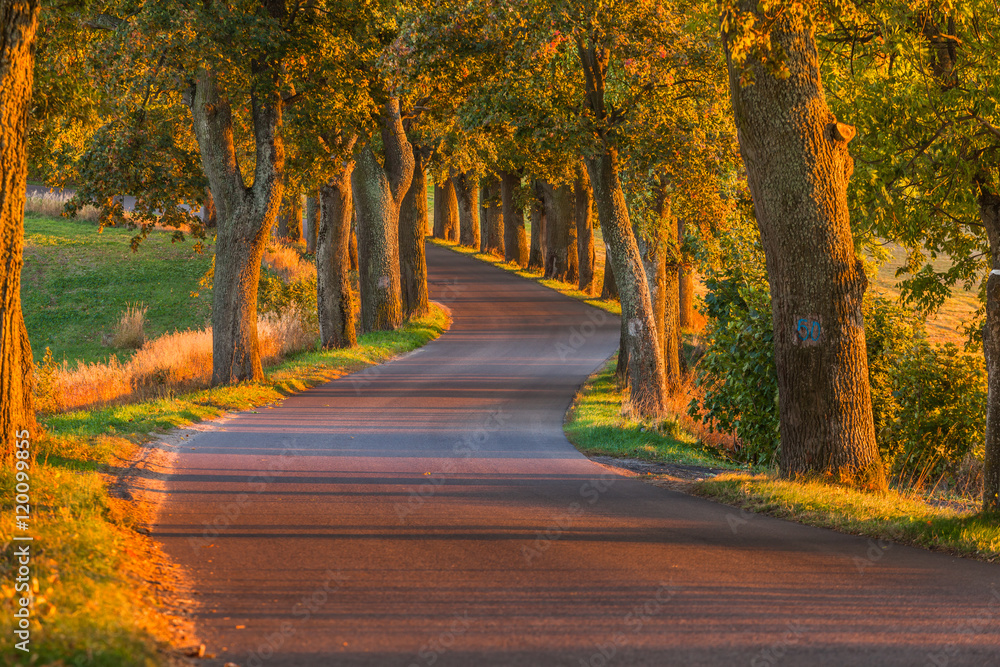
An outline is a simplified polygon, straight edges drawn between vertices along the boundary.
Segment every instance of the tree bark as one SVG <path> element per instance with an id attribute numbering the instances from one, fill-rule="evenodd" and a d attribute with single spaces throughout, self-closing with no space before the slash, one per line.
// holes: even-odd
<path id="1" fill-rule="evenodd" d="M 353 160 L 343 164 L 342 170 L 320 188 L 319 203 L 320 212 L 316 246 L 318 318 L 322 345 L 325 349 L 353 347 L 357 341 L 355 313 L 355 300 L 350 272 L 350 243 L 353 202 L 351 178 L 354 167 Z"/>
<path id="2" fill-rule="evenodd" d="M 574 189 L 576 217 L 578 269 L 578 287 L 585 295 L 591 295 L 594 291 L 595 252 L 593 226 L 593 193 L 585 167 L 582 164 L 578 166 Z"/>
<path id="3" fill-rule="evenodd" d="M 531 218 L 530 246 L 528 268 L 534 270 L 544 270 L 546 253 L 545 248 L 546 221 L 545 214 L 544 193 L 539 180 L 533 180 L 532 188 L 535 195 L 533 199 L 530 212 Z"/>
<path id="4" fill-rule="evenodd" d="M 368 144 L 360 149 L 352 177 L 352 186 L 357 218 L 359 277 L 361 292 L 361 321 L 363 331 L 393 330 L 402 323 L 402 312 L 399 255 L 399 217 L 400 205 L 410 185 L 414 169 L 412 149 L 406 137 L 401 118 L 398 98 L 390 97 L 382 113 L 382 135 L 385 159 L 381 164 Z"/>
<path id="5" fill-rule="evenodd" d="M 499 178 L 488 174 L 483 181 L 482 192 L 485 228 L 483 252 L 501 257 L 505 256 L 504 233 L 504 222 L 502 208 L 501 187 Z"/>
<path id="6" fill-rule="evenodd" d="M 988 236 L 991 253 L 991 271 L 987 280 L 986 316 L 983 331 L 983 345 L 987 373 L 988 393 L 985 435 L 983 511 L 988 512 L 1000 512 L 1000 197 L 993 193 L 983 191 L 979 197 L 980 216 Z"/>
<path id="7" fill-rule="evenodd" d="M 772 301 L 775 354 L 778 379 L 781 444 L 779 467 L 784 476 L 820 474 L 864 487 L 885 488 L 885 476 L 875 441 L 862 314 L 862 299 L 867 282 L 861 263 L 855 255 L 845 192 L 853 166 L 847 147 L 855 129 L 838 122 L 826 105 L 813 32 L 784 15 L 757 19 L 770 26 L 771 43 L 783 53 L 789 77 L 782 79 L 760 64 L 753 64 L 754 84 L 740 85 L 741 67 L 732 60 L 728 42 L 726 48 L 732 98 L 739 141 L 766 258 Z M 740 0 L 741 10 L 754 13 L 758 5 L 754 0 Z"/>
<path id="8" fill-rule="evenodd" d="M 434 227 L 435 237 L 454 242 L 459 241 L 459 207 L 454 179 L 446 176 L 441 183 L 434 186 L 435 197 L 434 212 Z"/>
<path id="9" fill-rule="evenodd" d="M 206 229 L 214 229 L 217 225 L 217 213 L 210 187 L 205 187 L 205 201 L 202 214 L 203 224 Z"/>
<path id="10" fill-rule="evenodd" d="M 477 177 L 470 173 L 454 176 L 454 181 L 458 210 L 460 232 L 459 237 L 459 245 L 479 249 L 481 242 L 480 234 L 479 197 L 479 182 Z"/>
<path id="11" fill-rule="evenodd" d="M 277 92 L 251 94 L 251 103 L 256 157 L 253 186 L 246 186 L 235 154 L 231 106 L 213 73 L 203 70 L 188 99 L 204 170 L 214 196 L 218 215 L 218 227 L 213 285 L 212 325 L 213 329 L 213 385 L 263 379 L 257 330 L 257 297 L 262 255 L 279 209 L 283 189 L 284 147 L 281 137 L 281 99 Z"/>
<path id="12" fill-rule="evenodd" d="M 359 272 L 358 246 L 357 233 L 357 214 L 356 207 L 353 207 L 351 215 L 351 225 L 349 245 L 350 267 L 351 271 L 355 272 Z"/>
<path id="13" fill-rule="evenodd" d="M 39 16 L 39 2 L 35 0 L 14 0 L 0 3 L 0 128 L 0 275 L 0 433 L 2 438 L 0 464 L 10 467 L 15 459 L 16 442 L 34 437 L 36 425 L 32 393 L 33 357 L 21 307 L 21 272 L 23 265 L 24 231 L 24 213 L 27 171 L 26 152 L 27 126 L 33 79 L 34 48 Z"/>
<path id="14" fill-rule="evenodd" d="M 572 186 L 567 186 L 570 191 L 570 200 L 572 208 L 571 217 L 568 221 L 567 228 L 567 267 L 566 282 L 573 284 L 578 283 L 579 277 L 579 260 L 578 251 L 576 214 L 575 193 Z"/>
<path id="15" fill-rule="evenodd" d="M 425 239 L 428 221 L 426 163 L 427 157 L 424 151 L 413 144 L 414 169 L 411 184 L 402 202 L 399 219 L 399 233 L 401 290 L 403 313 L 406 318 L 421 317 L 429 312 Z"/>
<path id="16" fill-rule="evenodd" d="M 502 215 L 504 226 L 504 237 L 505 261 L 516 264 L 523 269 L 527 266 L 529 257 L 529 247 L 525 225 L 524 212 L 517 199 L 521 179 L 519 175 L 505 172 L 500 175 L 501 185 Z"/>
<path id="17" fill-rule="evenodd" d="M 615 280 L 613 268 L 610 259 L 610 251 L 605 243 L 605 261 L 602 285 L 601 300 L 618 300 L 619 298 L 617 286 Z"/>
<path id="18" fill-rule="evenodd" d="M 644 417 L 655 417 L 662 414 L 665 406 L 665 372 L 650 293 L 637 243 L 633 234 L 619 175 L 617 152 L 608 146 L 604 153 L 587 158 L 586 162 L 594 193 L 594 198 L 604 238 L 608 247 L 608 257 L 613 268 L 622 311 L 624 346 L 627 356 L 627 382 L 628 394 L 623 405 L 626 411 Z"/>
<path id="19" fill-rule="evenodd" d="M 542 186 L 544 193 L 545 210 L 546 244 L 545 277 L 566 282 L 568 278 L 570 237 L 569 232 L 571 226 L 575 227 L 575 208 L 573 204 L 572 189 L 569 185 L 561 185 L 557 187 L 543 181 Z"/>
<path id="20" fill-rule="evenodd" d="M 279 211 L 278 234 L 278 238 L 283 241 L 296 242 L 302 240 L 303 236 L 302 229 L 302 218 L 303 210 L 301 192 L 295 192 L 289 195 L 286 195 Z"/>
<path id="21" fill-rule="evenodd" d="M 303 226 L 303 232 L 306 243 L 306 253 L 315 253 L 318 233 L 320 212 L 320 205 L 315 192 L 314 195 L 306 197 L 305 216 Z"/>
<path id="22" fill-rule="evenodd" d="M 679 275 L 680 265 L 680 248 L 677 234 L 678 226 L 671 210 L 666 180 L 659 181 L 660 190 L 657 199 L 658 229 L 658 242 L 656 246 L 657 261 L 655 282 L 657 291 L 656 300 L 663 313 L 657 315 L 664 363 L 666 390 L 671 393 L 679 391 L 681 378 L 680 349 Z"/>
<path id="23" fill-rule="evenodd" d="M 690 330 L 695 327 L 694 314 L 694 277 L 693 268 L 689 258 L 681 254 L 681 262 L 679 270 L 679 325 L 681 329 Z M 686 224 L 683 218 L 678 218 L 677 227 L 678 245 L 683 244 Z"/>

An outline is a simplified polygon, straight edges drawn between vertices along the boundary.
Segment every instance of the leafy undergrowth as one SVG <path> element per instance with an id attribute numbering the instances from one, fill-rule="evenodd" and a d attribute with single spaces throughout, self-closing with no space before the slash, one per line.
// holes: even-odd
<path id="1" fill-rule="evenodd" d="M 168 564 L 153 542 L 134 530 L 146 520 L 139 505 L 110 496 L 106 488 L 109 475 L 157 432 L 268 403 L 326 381 L 388 360 L 439 337 L 449 324 L 445 311 L 432 305 L 432 313 L 397 330 L 363 335 L 354 349 L 302 353 L 268 369 L 266 381 L 217 388 L 149 402 L 53 415 L 43 419 L 44 435 L 33 441 L 37 457 L 31 469 L 32 581 L 35 596 L 31 630 L 31 654 L 15 649 L 14 614 L 20 593 L 15 591 L 17 563 L 11 529 L 14 525 L 14 471 L 0 470 L 0 665 L 159 665 L 171 659 L 166 645 L 179 642 L 170 617 L 159 611 L 157 585 L 163 581 Z"/>
<path id="2" fill-rule="evenodd" d="M 617 300 L 602 300 L 599 295 L 595 296 L 584 293 L 569 283 L 545 278 L 541 270 L 520 269 L 517 265 L 506 262 L 503 258 L 487 253 L 482 253 L 473 248 L 462 246 L 456 243 L 435 238 L 428 237 L 428 241 L 434 244 L 471 257 L 527 279 L 532 280 L 568 296 L 585 302 L 593 306 L 617 315 L 621 315 L 621 306 Z M 600 254 L 595 265 L 595 271 L 594 284 L 598 286 L 603 285 L 603 275 L 604 267 Z"/>
<path id="3" fill-rule="evenodd" d="M 692 493 L 751 511 L 854 534 L 992 561 L 1000 560 L 1000 515 L 981 514 L 928 504 L 924 500 L 893 491 L 883 494 L 870 493 L 817 481 L 783 480 L 768 475 L 726 474 L 698 482 L 692 486 Z"/>
<path id="4" fill-rule="evenodd" d="M 696 437 L 686 432 L 676 419 L 668 418 L 656 422 L 630 419 L 621 414 L 622 395 L 615 374 L 617 362 L 612 360 L 590 378 L 581 389 L 567 415 L 564 427 L 567 438 L 584 454 L 629 458 L 715 468 L 735 469 L 739 467 L 723 457 L 717 452 L 701 444 Z"/>

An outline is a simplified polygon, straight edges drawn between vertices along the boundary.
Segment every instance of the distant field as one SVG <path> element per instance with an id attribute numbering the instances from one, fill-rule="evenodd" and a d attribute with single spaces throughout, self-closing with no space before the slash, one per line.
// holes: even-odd
<path id="1" fill-rule="evenodd" d="M 169 232 L 153 232 L 136 254 L 130 251 L 128 242 L 133 233 L 127 230 L 107 228 L 100 234 L 93 223 L 29 216 L 25 220 L 25 264 L 22 276 L 23 309 L 35 360 L 41 360 L 48 345 L 56 360 L 106 361 L 114 353 L 124 361 L 132 351 L 116 350 L 102 344 L 102 334 L 108 334 L 128 302 L 148 305 L 146 334 L 149 339 L 171 331 L 203 327 L 210 314 L 210 293 L 199 289 L 197 281 L 210 268 L 212 253 L 211 246 L 201 255 L 193 251 L 191 242 L 171 243 Z"/>
<path id="2" fill-rule="evenodd" d="M 964 290 L 959 286 L 938 312 L 928 318 L 926 330 L 930 341 L 942 343 L 951 342 L 960 346 L 967 340 L 961 328 L 968 322 L 979 307 L 978 292 Z M 879 269 L 877 280 L 869 289 L 889 298 L 898 299 L 900 292 L 896 285 L 900 279 L 895 276 L 896 271 L 905 264 L 906 252 L 902 247 L 890 246 L 891 259 Z M 942 270 L 946 268 L 948 260 L 943 258 L 933 261 L 934 267 Z"/>

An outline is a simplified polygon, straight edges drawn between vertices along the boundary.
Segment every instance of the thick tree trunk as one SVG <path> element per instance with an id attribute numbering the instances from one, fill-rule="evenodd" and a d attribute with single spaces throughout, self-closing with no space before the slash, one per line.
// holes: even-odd
<path id="1" fill-rule="evenodd" d="M 454 242 L 459 241 L 459 207 L 455 184 L 453 178 L 444 178 L 441 183 L 434 186 L 434 216 L 433 227 L 435 237 Z"/>
<path id="2" fill-rule="evenodd" d="M 617 286 L 614 275 L 613 267 L 610 260 L 610 251 L 605 243 L 605 261 L 602 285 L 601 300 L 618 300 L 619 298 Z"/>
<path id="3" fill-rule="evenodd" d="M 553 186 L 547 182 L 541 182 L 544 193 L 546 244 L 545 277 L 562 281 L 566 281 L 568 277 L 569 263 L 570 227 L 575 227 L 575 208 L 573 203 L 572 188 L 568 185 Z"/>
<path id="4" fill-rule="evenodd" d="M 454 179 L 455 190 L 458 207 L 459 225 L 460 230 L 459 239 L 460 245 L 479 249 L 481 244 L 480 231 L 479 184 L 478 178 L 473 173 L 458 174 Z"/>
<path id="5" fill-rule="evenodd" d="M 1000 196 L 985 191 L 979 196 L 980 215 L 988 236 L 990 246 L 992 263 L 987 282 L 986 317 L 983 330 L 983 343 L 988 382 L 988 396 L 985 435 L 983 510 L 987 512 L 1000 512 Z"/>
<path id="6" fill-rule="evenodd" d="M 545 229 L 546 225 L 544 197 L 544 193 L 539 181 L 535 180 L 532 184 L 532 189 L 535 195 L 533 199 L 530 212 L 531 218 L 530 246 L 528 268 L 534 270 L 544 270 L 545 264 Z"/>
<path id="7" fill-rule="evenodd" d="M 350 273 L 350 262 L 349 251 L 353 205 L 351 178 L 354 167 L 353 162 L 347 162 L 339 173 L 320 189 L 320 215 L 316 246 L 318 318 L 322 345 L 325 349 L 353 347 L 357 340 L 355 313 L 355 300 Z"/>
<path id="8" fill-rule="evenodd" d="M 305 217 L 303 224 L 303 232 L 306 243 L 306 249 L 307 253 L 315 253 L 319 226 L 320 210 L 319 199 L 315 195 L 306 197 Z"/>
<path id="9" fill-rule="evenodd" d="M 213 385 L 263 378 L 257 332 L 257 295 L 262 255 L 280 206 L 283 184 L 284 148 L 281 136 L 281 99 L 277 92 L 251 96 L 256 157 L 253 185 L 247 188 L 238 163 L 233 142 L 233 124 L 230 104 L 212 73 L 203 70 L 189 98 L 193 123 L 205 173 L 208 177 L 218 213 L 218 226 L 213 287 L 212 325 L 213 329 Z"/>
<path id="10" fill-rule="evenodd" d="M 585 167 L 581 164 L 578 168 L 574 188 L 574 192 L 576 216 L 576 230 L 578 265 L 578 288 L 585 294 L 590 295 L 594 293 L 594 286 L 595 252 L 593 226 L 593 193 Z"/>
<path id="11" fill-rule="evenodd" d="M 414 164 L 413 177 L 409 188 L 402 202 L 399 219 L 399 233 L 401 290 L 403 313 L 406 318 L 421 317 L 429 311 L 428 298 L 427 269 L 425 253 L 425 239 L 428 222 L 426 159 L 424 152 L 413 145 Z"/>
<path id="12" fill-rule="evenodd" d="M 439 180 L 435 179 L 433 187 L 434 201 L 432 215 L 432 234 L 434 238 L 441 239 L 445 239 L 445 216 L 442 210 L 442 204 L 444 201 L 443 189 Z"/>
<path id="13" fill-rule="evenodd" d="M 694 277 L 693 268 L 689 258 L 681 254 L 681 263 L 679 269 L 679 325 L 681 329 L 690 330 L 695 327 L 694 314 Z M 677 225 L 678 246 L 682 245 L 685 234 L 685 222 L 683 218 L 678 218 Z"/>
<path id="14" fill-rule="evenodd" d="M 0 359 L 0 453 L 0 464 L 10 466 L 15 459 L 16 443 L 36 436 L 32 388 L 33 358 L 21 306 L 21 272 L 23 264 L 24 213 L 27 169 L 26 156 L 27 123 L 32 89 L 34 46 L 38 26 L 39 4 L 36 0 L 13 0 L 0 3 L 0 232 Z"/>
<path id="15" fill-rule="evenodd" d="M 406 138 L 400 115 L 398 98 L 390 98 L 382 114 L 382 134 L 385 159 L 381 164 L 368 144 L 360 149 L 352 177 L 352 186 L 357 218 L 360 293 L 362 331 L 392 330 L 398 327 L 402 321 L 399 251 L 399 215 L 400 205 L 410 185 L 414 169 L 412 148 Z"/>
<path id="16" fill-rule="evenodd" d="M 501 173 L 501 186 L 502 213 L 504 224 L 504 235 L 505 261 L 516 264 L 524 269 L 528 264 L 529 248 L 524 216 L 524 211 L 518 201 L 518 191 L 521 179 L 519 175 L 508 173 Z"/>
<path id="17" fill-rule="evenodd" d="M 770 24 L 772 45 L 783 52 L 789 76 L 783 79 L 759 64 L 753 65 L 754 84 L 741 86 L 741 66 L 733 63 L 727 46 L 732 98 L 741 149 L 767 263 L 772 302 L 775 354 L 778 379 L 781 444 L 779 467 L 784 476 L 818 473 L 865 487 L 884 488 L 885 480 L 874 433 L 861 302 L 867 281 L 861 263 L 855 255 L 846 199 L 847 182 L 854 167 L 847 148 L 855 129 L 838 122 L 826 105 L 813 32 L 780 15 L 758 18 Z M 743 11 L 754 12 L 758 6 L 755 0 L 740 0 Z"/>
<path id="18" fill-rule="evenodd" d="M 586 162 L 593 189 L 595 203 L 608 251 L 609 262 L 613 267 L 621 305 L 628 375 L 627 382 L 628 393 L 623 408 L 643 417 L 661 416 L 665 406 L 665 373 L 654 315 L 653 306 L 640 254 L 631 226 L 619 175 L 617 153 L 609 147 L 601 154 L 587 158 Z"/>
<path id="19" fill-rule="evenodd" d="M 483 252 L 501 257 L 505 256 L 504 233 L 504 221 L 503 217 L 500 179 L 492 175 L 487 175 L 483 181 L 482 192 L 484 215 L 484 243 Z"/>

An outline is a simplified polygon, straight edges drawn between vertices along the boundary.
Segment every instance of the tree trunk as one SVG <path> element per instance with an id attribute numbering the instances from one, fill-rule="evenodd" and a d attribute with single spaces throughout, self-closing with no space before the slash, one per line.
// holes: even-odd
<path id="1" fill-rule="evenodd" d="M 218 213 L 218 227 L 213 285 L 212 325 L 213 329 L 213 385 L 263 379 L 257 331 L 257 297 L 262 255 L 279 209 L 283 188 L 284 148 L 281 136 L 281 99 L 277 92 L 253 94 L 251 100 L 256 155 L 253 185 L 247 188 L 238 163 L 233 142 L 233 124 L 230 104 L 212 73 L 203 71 L 188 98 L 204 171 L 208 178 Z"/>
<path id="2" fill-rule="evenodd" d="M 426 159 L 424 152 L 413 144 L 414 167 L 412 181 L 402 202 L 399 219 L 399 233 L 401 290 L 403 313 L 406 318 L 421 317 L 429 311 L 428 300 L 427 269 L 425 254 L 425 239 L 428 222 Z"/>
<path id="3" fill-rule="evenodd" d="M 504 237 L 505 261 L 517 264 L 520 268 L 524 268 L 528 265 L 529 251 L 527 235 L 525 228 L 524 212 L 517 199 L 521 179 L 519 175 L 508 173 L 501 173 L 501 187 L 502 213 L 504 225 Z"/>
<path id="4" fill-rule="evenodd" d="M 351 225 L 349 245 L 350 267 L 351 271 L 355 272 L 359 271 L 358 249 L 357 230 L 357 214 L 356 207 L 353 207 L 351 214 Z"/>
<path id="5" fill-rule="evenodd" d="M 0 4 L 0 133 L 0 272 L 0 421 L 2 464 L 9 468 L 15 459 L 16 442 L 36 436 L 32 388 L 33 358 L 21 306 L 21 272 L 23 264 L 24 213 L 27 169 L 26 156 L 27 125 L 33 80 L 34 45 L 38 26 L 39 4 L 36 0 L 15 0 Z"/>
<path id="6" fill-rule="evenodd" d="M 847 182 L 854 167 L 847 148 L 855 128 L 839 123 L 826 106 L 812 29 L 800 27 L 785 15 L 756 18 L 771 26 L 771 43 L 782 52 L 790 76 L 782 79 L 760 64 L 753 65 L 754 85 L 740 85 L 741 67 L 733 62 L 726 42 L 732 98 L 741 150 L 766 258 L 772 301 L 775 354 L 778 380 L 781 445 L 779 466 L 784 477 L 819 473 L 864 487 L 885 488 L 885 477 L 874 434 L 861 302 L 867 282 L 861 263 L 855 255 L 846 199 Z M 740 0 L 742 10 L 754 13 L 758 5 L 754 0 Z"/>
<path id="7" fill-rule="evenodd" d="M 459 240 L 460 245 L 479 249 L 481 242 L 480 236 L 479 183 L 478 179 L 473 173 L 458 174 L 454 179 L 460 229 Z"/>
<path id="8" fill-rule="evenodd" d="M 678 227 L 671 210 L 666 181 L 662 179 L 659 183 L 660 189 L 657 199 L 658 235 L 656 250 L 657 256 L 655 281 L 657 292 L 656 298 L 658 310 L 657 321 L 660 328 L 661 346 L 664 362 L 666 389 L 672 394 L 680 389 L 681 371 L 680 356 L 679 301 L 679 276 L 680 256 L 677 232 Z"/>
<path id="9" fill-rule="evenodd" d="M 315 253 L 319 226 L 320 210 L 320 205 L 316 195 L 306 197 L 305 217 L 303 225 L 303 232 L 305 237 L 307 253 Z"/>
<path id="10" fill-rule="evenodd" d="M 988 382 L 988 396 L 985 435 L 983 511 L 988 512 L 1000 512 L 1000 196 L 989 192 L 982 192 L 979 198 L 980 216 L 986 230 L 990 246 L 992 263 L 991 270 L 987 280 L 986 317 L 983 330 L 983 343 Z"/>
<path id="11" fill-rule="evenodd" d="M 449 177 L 444 177 L 440 184 L 435 183 L 434 190 L 435 195 L 434 202 L 434 216 L 433 227 L 435 237 L 454 242 L 459 241 L 459 208 L 454 180 Z"/>
<path id="12" fill-rule="evenodd" d="M 653 306 L 639 250 L 632 231 L 624 195 L 620 181 L 617 154 L 613 148 L 607 147 L 604 152 L 586 160 L 603 235 L 608 247 L 608 260 L 613 267 L 621 304 L 627 359 L 627 382 L 628 394 L 622 408 L 644 418 L 660 416 L 665 408 L 665 373 L 654 316 Z"/>
<path id="13" fill-rule="evenodd" d="M 544 270 L 545 264 L 545 216 L 544 193 L 539 181 L 535 180 L 532 183 L 532 189 L 535 195 L 532 200 L 531 211 L 531 225 L 530 244 L 528 268 L 532 270 Z"/>
<path id="14" fill-rule="evenodd" d="M 694 314 L 694 277 L 693 268 L 689 257 L 680 254 L 681 262 L 679 269 L 679 324 L 681 329 L 691 330 L 695 327 Z M 683 218 L 678 218 L 677 225 L 678 246 L 682 245 L 685 235 L 685 222 Z"/>
<path id="15" fill-rule="evenodd" d="M 485 227 L 485 232 L 483 252 L 501 257 L 505 256 L 504 235 L 504 221 L 503 216 L 500 180 L 496 176 L 488 175 L 484 179 L 482 191 Z"/>
<path id="16" fill-rule="evenodd" d="M 381 164 L 368 144 L 360 149 L 352 179 L 352 186 L 357 217 L 357 226 L 362 328 L 364 332 L 395 329 L 402 323 L 402 316 L 399 253 L 399 217 L 400 205 L 410 185 L 414 169 L 412 148 L 406 138 L 400 115 L 398 98 L 390 97 L 382 113 L 382 133 L 385 158 Z"/>
<path id="17" fill-rule="evenodd" d="M 349 252 L 353 203 L 351 178 L 354 167 L 353 162 L 347 162 L 341 171 L 321 187 L 319 204 L 320 212 L 316 246 L 318 318 L 322 345 L 325 349 L 353 347 L 357 341 L 355 314 L 355 300 L 350 273 L 350 261 Z"/>
<path id="18" fill-rule="evenodd" d="M 301 192 L 295 192 L 286 196 L 282 204 L 279 212 L 278 235 L 279 239 L 283 241 L 294 242 L 300 241 L 303 237 L 302 230 L 302 219 L 303 209 Z"/>
<path id="19" fill-rule="evenodd" d="M 575 194 L 572 186 L 567 186 L 570 191 L 570 200 L 572 208 L 571 216 L 567 223 L 567 269 L 566 282 L 573 284 L 578 283 L 579 277 L 579 265 L 577 233 Z"/>
<path id="20" fill-rule="evenodd" d="M 610 259 L 610 251 L 605 243 L 605 260 L 601 296 L 601 300 L 618 300 L 619 298 L 617 286 L 615 280 L 613 268 Z"/>
<path id="21" fill-rule="evenodd" d="M 205 187 L 205 201 L 202 214 L 203 226 L 207 229 L 214 229 L 217 225 L 217 213 L 210 187 Z"/>
<path id="22" fill-rule="evenodd" d="M 578 287 L 586 296 L 594 293 L 594 283 L 595 253 L 593 227 L 593 193 L 585 167 L 581 163 L 578 167 L 574 188 L 576 219 L 578 268 Z"/>
<path id="23" fill-rule="evenodd" d="M 573 204 L 572 189 L 566 184 L 555 187 L 543 180 L 542 185 L 544 193 L 546 228 L 546 246 L 545 277 L 566 282 L 569 268 L 569 230 L 571 226 L 575 227 L 575 208 Z"/>

